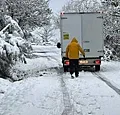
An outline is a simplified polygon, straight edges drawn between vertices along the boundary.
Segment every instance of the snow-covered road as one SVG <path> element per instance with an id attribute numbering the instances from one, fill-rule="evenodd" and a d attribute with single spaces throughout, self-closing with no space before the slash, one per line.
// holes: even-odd
<path id="1" fill-rule="evenodd" d="M 47 58 L 43 57 L 36 59 L 26 60 L 29 62 L 25 65 L 21 64 L 16 66 L 19 70 L 24 71 L 24 76 L 25 74 L 26 79 L 12 83 L 6 80 L 0 79 L 0 115 L 120 115 L 120 108 L 119 110 L 120 102 L 120 71 L 119 73 L 120 67 L 120 62 L 102 62 L 101 68 L 101 72 L 95 73 L 88 71 L 84 72 L 84 71 L 80 72 L 80 76 L 78 78 L 72 79 L 70 78 L 70 74 L 68 73 L 63 73 L 61 67 L 60 54 L 59 50 L 54 50 L 54 58 Z"/>

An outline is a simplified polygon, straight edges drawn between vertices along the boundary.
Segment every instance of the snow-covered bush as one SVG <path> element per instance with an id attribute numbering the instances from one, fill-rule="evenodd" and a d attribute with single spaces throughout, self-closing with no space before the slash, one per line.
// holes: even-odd
<path id="1" fill-rule="evenodd" d="M 104 55 L 103 59 L 107 61 L 113 60 L 117 60 L 117 56 L 113 54 L 115 53 L 112 52 L 113 49 L 108 48 L 110 47 L 105 46 L 104 49 Z"/>
<path id="2" fill-rule="evenodd" d="M 109 36 L 109 34 L 106 38 L 104 44 L 105 42 L 105 49 L 106 51 L 105 56 L 110 58 L 107 59 L 114 60 L 120 60 L 120 38 L 119 40 L 120 37 L 118 36 Z M 111 53 L 106 53 L 109 52 Z"/>
<path id="3" fill-rule="evenodd" d="M 24 35 L 22 30 L 19 26 L 16 21 L 15 21 L 9 16 L 5 16 L 5 22 L 6 26 L 0 31 L 0 73 L 2 76 L 3 77 L 11 77 L 12 79 L 12 74 L 11 70 L 12 66 L 17 62 L 15 61 L 21 61 L 25 63 L 26 63 L 25 56 L 28 52 L 32 49 L 30 44 L 24 39 L 23 40 Z"/>

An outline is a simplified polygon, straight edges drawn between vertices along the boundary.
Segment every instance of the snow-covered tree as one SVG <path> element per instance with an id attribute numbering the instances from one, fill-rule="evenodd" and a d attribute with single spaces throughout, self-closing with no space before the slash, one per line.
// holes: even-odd
<path id="1" fill-rule="evenodd" d="M 54 36 L 53 29 L 54 31 L 54 27 L 51 25 L 46 25 L 48 26 L 44 26 L 41 28 L 42 30 L 40 33 L 41 38 L 42 37 L 43 42 L 46 42 L 44 43 L 49 42 L 49 39 Z"/>
<path id="2" fill-rule="evenodd" d="M 24 34 L 22 30 L 19 26 L 18 23 L 9 16 L 7 14 L 6 16 L 5 14 L 4 19 L 6 25 L 10 24 L 9 28 L 9 32 L 12 34 L 19 34 L 16 36 L 19 36 L 23 38 L 24 36 Z"/>
<path id="3" fill-rule="evenodd" d="M 54 34 L 55 30 L 54 25 L 53 24 L 49 24 L 51 25 L 47 25 L 42 27 L 37 28 L 33 31 L 31 33 L 32 39 L 29 41 L 39 44 L 45 44 L 50 42 L 52 37 L 54 37 L 55 33 Z"/>
<path id="4" fill-rule="evenodd" d="M 99 1 L 100 0 L 70 0 L 67 4 L 63 6 L 62 10 L 65 12 L 91 12 L 89 11 L 93 12 L 94 10 L 94 12 L 99 11 L 100 5 L 101 5 Z"/>
<path id="5" fill-rule="evenodd" d="M 58 14 L 53 15 L 52 19 L 53 19 L 54 28 L 57 29 L 61 28 L 60 27 L 60 13 Z"/>
<path id="6" fill-rule="evenodd" d="M 105 34 L 108 35 L 113 36 L 119 34 L 120 29 L 119 31 L 120 22 L 119 20 L 120 16 L 120 8 L 118 2 L 115 0 L 107 0 L 106 2 L 106 0 L 102 2 L 103 4 L 103 9 L 102 9 L 104 13 L 104 22 Z"/>
<path id="7" fill-rule="evenodd" d="M 5 15 L 4 22 L 5 20 L 5 26 L 0 32 L 0 73 L 2 76 L 3 77 L 11 77 L 12 79 L 12 75 L 11 70 L 12 66 L 16 63 L 16 61 L 20 60 L 25 63 L 26 63 L 25 57 L 28 52 L 30 51 L 31 47 L 31 46 L 28 42 L 23 39 L 23 34 L 22 30 L 19 26 L 15 20 L 14 20 L 9 16 Z"/>
<path id="8" fill-rule="evenodd" d="M 11 17 L 17 21 L 18 21 L 18 23 L 22 29 L 25 29 L 29 27 L 33 28 L 37 26 L 40 27 L 44 25 L 50 24 L 49 23 L 51 15 L 51 13 L 52 13 L 50 8 L 49 7 L 49 0 L 22 0 L 24 1 L 18 0 L 0 0 L 1 2 L 0 9 L 3 9 L 4 14 L 10 15 Z"/>
<path id="9" fill-rule="evenodd" d="M 102 0 L 102 5 L 103 5 L 102 9 L 104 13 L 103 18 L 104 16 L 104 27 L 105 43 L 105 47 L 107 47 L 107 49 L 111 50 L 113 54 L 112 56 L 114 60 L 116 57 L 116 56 L 120 58 L 120 52 L 119 54 L 120 47 L 119 43 L 120 45 L 120 1 L 116 0 L 104 0 L 103 2 Z"/>

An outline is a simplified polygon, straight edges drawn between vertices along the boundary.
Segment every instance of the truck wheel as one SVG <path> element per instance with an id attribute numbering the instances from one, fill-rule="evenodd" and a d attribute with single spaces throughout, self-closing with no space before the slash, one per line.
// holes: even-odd
<path id="1" fill-rule="evenodd" d="M 100 71 L 100 65 L 96 65 L 95 67 L 95 71 Z"/>
<path id="2" fill-rule="evenodd" d="M 68 72 L 68 68 L 66 67 L 64 67 L 64 72 Z"/>

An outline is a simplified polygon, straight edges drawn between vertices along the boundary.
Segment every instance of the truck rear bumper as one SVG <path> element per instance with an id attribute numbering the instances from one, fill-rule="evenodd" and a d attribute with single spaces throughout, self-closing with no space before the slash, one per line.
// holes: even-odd
<path id="1" fill-rule="evenodd" d="M 79 66 L 92 66 L 101 65 L 101 58 L 99 57 L 95 58 L 84 58 L 86 59 L 82 58 L 79 58 Z M 63 66 L 69 66 L 69 59 L 67 58 L 63 58 L 62 60 Z"/>
<path id="2" fill-rule="evenodd" d="M 93 67 L 91 68 L 95 67 L 94 70 L 96 71 L 100 71 L 101 60 L 100 56 L 99 58 L 85 58 L 87 59 L 80 58 L 79 61 L 79 70 L 85 70 L 85 68 L 90 68 Z M 69 59 L 65 58 L 64 57 L 62 61 L 63 63 L 64 72 L 68 72 L 70 68 L 70 66 Z"/>

